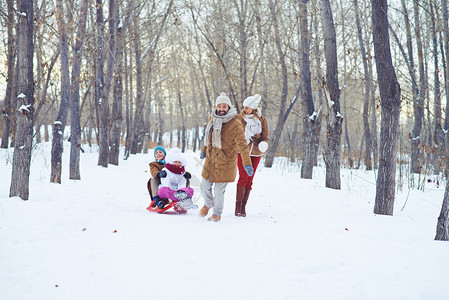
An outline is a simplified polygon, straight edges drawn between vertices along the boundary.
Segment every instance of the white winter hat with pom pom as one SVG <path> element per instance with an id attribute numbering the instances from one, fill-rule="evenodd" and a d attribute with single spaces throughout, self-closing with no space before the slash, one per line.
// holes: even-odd
<path id="1" fill-rule="evenodd" d="M 224 92 L 223 92 L 216 98 L 215 105 L 216 106 L 218 106 L 220 104 L 226 104 L 230 107 L 232 107 L 231 100 L 230 102 L 229 96 L 228 98 Z"/>
<path id="2" fill-rule="evenodd" d="M 172 164 L 176 161 L 177 161 L 181 162 L 182 166 L 184 166 L 186 165 L 186 161 L 181 152 L 179 148 L 172 148 L 167 154 L 165 159 L 166 163 Z"/>
<path id="3" fill-rule="evenodd" d="M 260 102 L 261 98 L 262 97 L 258 94 L 255 94 L 255 95 L 247 97 L 244 101 L 243 104 L 243 106 L 249 107 L 253 109 L 257 109 L 258 106 Z"/>

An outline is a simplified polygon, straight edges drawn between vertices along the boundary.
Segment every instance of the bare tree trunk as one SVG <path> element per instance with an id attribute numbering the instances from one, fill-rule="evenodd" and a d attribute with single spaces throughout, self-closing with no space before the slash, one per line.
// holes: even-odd
<path id="1" fill-rule="evenodd" d="M 122 105 L 123 83 L 122 75 L 123 71 L 123 57 L 125 45 L 124 36 L 124 26 L 119 26 L 117 30 L 117 38 L 116 65 L 116 70 L 114 74 L 114 97 L 112 111 L 112 123 L 111 144 L 109 156 L 109 163 L 115 165 L 119 165 L 120 139 L 121 135 L 122 115 Z"/>
<path id="2" fill-rule="evenodd" d="M 412 2 L 414 6 L 415 26 L 415 35 L 418 51 L 419 73 L 420 77 L 419 90 L 416 101 L 414 104 L 414 126 L 412 131 L 411 168 L 411 173 L 421 173 L 422 163 L 420 146 L 421 142 L 421 135 L 422 127 L 424 116 L 424 101 L 425 97 L 426 89 L 423 52 L 420 24 L 419 14 L 419 10 L 417 1 L 416 0 Z"/>
<path id="3" fill-rule="evenodd" d="M 162 145 L 163 134 L 164 132 L 164 120 L 163 113 L 165 112 L 164 108 L 164 104 L 162 98 L 162 93 L 157 93 L 156 100 L 157 98 L 158 112 L 158 132 L 157 143 L 158 145 Z M 158 85 L 158 90 L 160 90 L 160 88 Z"/>
<path id="4" fill-rule="evenodd" d="M 240 72 L 240 96 L 243 101 L 248 96 L 247 77 L 247 26 L 246 22 L 247 16 L 247 9 L 248 1 L 240 0 L 240 8 L 236 0 L 232 0 L 236 8 L 239 22 L 238 24 L 239 38 L 239 52 L 240 64 L 239 68 Z"/>
<path id="5" fill-rule="evenodd" d="M 347 87 L 347 47 L 346 49 L 347 42 L 346 37 L 347 33 L 346 28 L 345 17 L 342 17 L 342 32 L 341 30 L 343 49 L 343 85 L 342 89 L 343 93 L 343 111 L 345 116 L 348 116 L 347 111 L 347 99 L 346 95 Z M 344 147 L 347 151 L 348 163 L 352 169 L 353 161 L 351 151 L 352 150 L 351 145 L 348 128 L 348 118 L 346 117 L 343 119 L 344 131 L 345 133 L 346 147 Z M 343 7 L 343 2 L 344 1 L 340 0 L 340 5 L 341 15 L 344 16 L 345 14 Z"/>
<path id="6" fill-rule="evenodd" d="M 364 163 L 367 170 L 372 170 L 371 158 L 372 148 L 372 142 L 370 129 L 369 122 L 369 112 L 370 94 L 371 78 L 369 72 L 367 63 L 368 57 L 367 57 L 362 34 L 362 29 L 360 20 L 360 16 L 358 2 L 357 0 L 353 0 L 354 4 L 356 20 L 358 36 L 359 44 L 361 51 L 362 60 L 364 71 L 365 82 L 364 99 L 363 116 L 363 120 L 365 139 L 365 150 Z"/>
<path id="7" fill-rule="evenodd" d="M 132 101 L 132 95 L 130 91 L 132 91 L 132 81 L 132 77 L 129 71 L 127 59 L 128 55 L 127 54 L 128 52 L 126 48 L 124 50 L 124 58 L 125 80 L 125 93 L 126 97 L 125 106 L 126 131 L 125 149 L 124 158 L 125 160 L 129 157 L 131 145 L 132 135 L 132 121 L 130 117 L 131 113 L 130 114 L 130 109 Z M 132 65 L 132 55 L 130 55 L 130 65 Z"/>
<path id="8" fill-rule="evenodd" d="M 437 224 L 435 240 L 449 241 L 449 180 L 446 180 L 446 185 L 442 206 L 438 220 Z"/>
<path id="9" fill-rule="evenodd" d="M 397 142 L 398 142 L 400 104 L 400 95 L 401 91 L 392 62 L 389 37 L 388 28 L 387 0 L 371 0 L 374 49 L 381 101 L 382 112 L 381 125 L 381 145 L 378 176 L 377 180 L 374 213 L 386 215 L 392 215 L 393 211 L 395 195 Z"/>
<path id="10" fill-rule="evenodd" d="M 96 65 L 96 94 L 97 114 L 99 118 L 99 128 L 98 126 L 99 134 L 98 138 L 99 140 L 99 154 L 98 165 L 107 167 L 108 157 L 108 122 L 108 114 L 107 89 L 105 89 L 104 68 L 104 24 L 105 26 L 103 11 L 103 0 L 96 0 L 96 26 L 97 42 Z"/>
<path id="11" fill-rule="evenodd" d="M 143 110 L 144 106 L 143 95 L 142 74 L 141 51 L 141 43 L 140 38 L 138 32 L 138 18 L 134 16 L 133 20 L 134 24 L 134 46 L 136 69 L 136 93 L 137 91 L 136 100 L 135 111 L 132 129 L 131 146 L 131 154 L 136 154 L 138 151 L 139 135 L 138 131 L 142 129 L 140 125 L 143 118 Z"/>
<path id="12" fill-rule="evenodd" d="M 185 118 L 183 104 L 181 97 L 181 93 L 178 91 L 177 95 L 179 108 L 178 106 L 178 108 L 181 116 L 181 123 L 180 128 L 181 132 L 179 136 L 178 134 L 178 142 L 179 144 L 179 139 L 180 137 L 181 145 L 181 152 L 183 152 L 184 153 L 186 149 L 186 133 Z"/>
<path id="13" fill-rule="evenodd" d="M 23 200 L 28 200 L 29 194 L 29 182 L 32 142 L 33 134 L 34 90 L 33 63 L 34 46 L 33 39 L 33 26 L 34 22 L 33 1 L 20 1 L 18 9 L 19 14 L 18 21 L 18 31 L 17 47 L 18 53 L 17 58 L 18 66 L 17 90 L 18 94 L 17 99 L 16 123 L 17 125 L 12 169 L 11 182 L 9 197 L 19 196 Z"/>
<path id="14" fill-rule="evenodd" d="M 256 0 L 254 8 L 255 12 L 256 24 L 258 44 L 259 48 L 260 64 L 261 65 L 260 70 L 260 75 L 262 86 L 262 95 L 261 99 L 262 103 L 262 115 L 267 115 L 267 108 L 268 100 L 267 102 L 268 91 L 265 70 L 265 54 L 264 47 L 266 40 L 263 36 L 262 24 L 260 14 L 260 0 Z"/>
<path id="15" fill-rule="evenodd" d="M 315 46 L 314 49 L 314 55 L 316 63 L 316 74 L 315 81 L 317 86 L 318 92 L 318 99 L 319 103 L 315 107 L 319 107 L 317 116 L 316 125 L 314 131 L 314 138 L 315 152 L 316 154 L 314 162 L 314 166 L 317 166 L 319 146 L 320 144 L 320 138 L 321 126 L 323 117 L 323 113 L 320 113 L 323 106 L 323 83 L 321 69 L 321 61 L 320 40 L 318 32 L 318 18 L 317 13 L 313 14 L 313 28 L 315 36 L 314 41 Z M 312 9 L 315 13 L 317 10 L 317 0 L 312 0 Z"/>
<path id="16" fill-rule="evenodd" d="M 272 0 L 269 0 L 269 5 L 272 17 L 275 34 L 275 42 L 277 50 L 279 57 L 279 61 L 281 65 L 282 73 L 282 87 L 280 103 L 280 107 L 277 121 L 276 126 L 274 130 L 272 142 L 271 142 L 266 155 L 265 167 L 272 167 L 273 162 L 276 151 L 278 147 L 284 125 L 290 111 L 297 98 L 296 96 L 295 99 L 291 104 L 289 109 L 286 113 L 286 104 L 288 93 L 288 77 L 287 66 L 285 60 L 285 54 L 282 49 L 279 28 L 279 26 L 275 4 Z"/>
<path id="17" fill-rule="evenodd" d="M 11 119 L 15 117 L 14 108 L 12 104 L 13 91 L 13 87 L 15 84 L 14 72 L 15 56 L 15 48 L 14 27 L 15 23 L 14 12 L 14 0 L 7 0 L 7 8 L 8 12 L 7 25 L 7 34 L 8 38 L 7 47 L 7 76 L 6 81 L 7 81 L 5 98 L 4 99 L 4 109 L 3 114 L 4 118 L 3 133 L 0 148 L 8 148 L 8 143 L 11 131 Z"/>
<path id="18" fill-rule="evenodd" d="M 445 83 L 446 105 L 447 109 L 449 106 L 449 30 L 448 17 L 449 19 L 447 0 L 442 0 L 442 6 L 443 26 L 442 30 L 444 34 L 444 41 L 441 42 L 445 44 L 444 45 L 445 60 L 443 60 L 443 66 L 445 77 Z M 445 144 L 444 148 L 446 149 L 449 145 L 448 137 L 449 123 L 449 109 L 445 110 L 444 128 L 445 140 Z M 448 166 L 449 162 L 447 158 L 444 162 L 445 166 L 445 174 L 449 173 Z"/>
<path id="19" fill-rule="evenodd" d="M 328 130 L 327 143 L 325 153 L 326 175 L 326 187 L 337 189 L 341 189 L 340 168 L 340 155 L 341 139 L 342 119 L 340 111 L 340 93 L 338 79 L 338 69 L 336 43 L 336 35 L 333 20 L 331 8 L 329 0 L 321 0 L 321 12 L 323 23 L 323 27 L 325 38 L 326 75 L 326 83 L 330 98 L 328 101 L 329 113 L 327 123 L 327 132 Z"/>
<path id="20" fill-rule="evenodd" d="M 79 100 L 80 100 L 79 90 L 83 49 L 86 25 L 88 1 L 86 0 L 81 0 L 80 5 L 80 10 L 78 24 L 78 28 L 74 50 L 74 58 L 72 66 L 72 77 L 71 81 L 72 85 L 71 94 L 71 141 L 70 164 L 70 172 L 69 179 L 80 180 L 80 159 L 81 137 L 80 112 Z"/>
<path id="21" fill-rule="evenodd" d="M 301 67 L 300 90 L 300 96 L 303 101 L 304 118 L 303 119 L 303 138 L 304 152 L 303 161 L 301 167 L 301 178 L 312 179 L 314 162 L 316 157 L 314 141 L 314 133 L 313 129 L 315 125 L 317 117 L 313 101 L 311 81 L 310 60 L 309 56 L 310 48 L 310 40 L 308 26 L 308 13 L 307 6 L 308 0 L 301 0 L 299 3 L 299 22 L 301 38 L 301 42 L 299 51 L 301 55 Z"/>
<path id="22" fill-rule="evenodd" d="M 105 82 L 104 90 L 103 90 L 100 108 L 101 108 L 100 127 L 100 136 L 98 165 L 105 167 L 108 167 L 109 157 L 109 121 L 110 117 L 109 106 L 109 101 L 110 89 L 112 81 L 116 48 L 115 39 L 118 9 L 115 0 L 109 0 L 109 41 L 108 58 Z M 98 26 L 104 27 L 103 15 L 102 8 L 97 7 Z M 102 36 L 104 31 L 103 27 L 100 31 Z M 101 3 L 102 0 L 97 0 L 97 3 Z"/>
<path id="23" fill-rule="evenodd" d="M 435 69 L 434 76 L 434 144 L 435 142 L 434 150 L 435 150 L 433 162 L 434 166 L 434 174 L 439 174 L 441 170 L 441 165 L 439 157 L 442 156 L 442 151 L 439 149 L 444 149 L 444 134 L 442 130 L 441 96 L 440 85 L 439 73 L 435 70 L 439 70 L 438 51 L 438 44 L 437 37 L 436 22 L 434 6 L 436 4 L 432 0 L 429 5 L 430 7 L 430 13 L 432 29 L 432 40 L 433 48 L 434 68 Z"/>
<path id="24" fill-rule="evenodd" d="M 378 167 L 378 157 L 377 134 L 377 121 L 376 106 L 377 108 L 376 102 L 375 87 L 373 77 L 374 79 L 373 72 L 373 58 L 369 59 L 369 64 L 368 64 L 370 80 L 371 81 L 370 92 L 371 97 L 370 101 L 371 105 L 372 129 L 372 136 L 373 162 L 374 168 L 377 169 Z M 371 51 L 370 50 L 367 52 L 371 53 Z"/>
<path id="25" fill-rule="evenodd" d="M 63 135 L 69 107 L 69 100 L 71 89 L 69 69 L 69 54 L 67 33 L 66 28 L 67 26 L 65 20 L 62 4 L 62 0 L 57 0 L 57 20 L 59 25 L 60 41 L 61 82 L 61 99 L 60 108 L 56 120 L 53 124 L 52 149 L 51 152 L 51 171 L 50 182 L 57 183 L 61 183 L 62 162 L 63 144 Z"/>

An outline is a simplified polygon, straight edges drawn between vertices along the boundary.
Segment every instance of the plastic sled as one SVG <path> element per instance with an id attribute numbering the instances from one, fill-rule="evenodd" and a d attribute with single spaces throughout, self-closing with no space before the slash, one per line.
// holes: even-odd
<path id="1" fill-rule="evenodd" d="M 187 209 L 183 207 L 177 205 L 176 206 L 177 202 L 173 201 L 168 204 L 163 208 L 162 209 L 156 206 L 153 200 L 150 204 L 146 209 L 149 211 L 159 213 L 163 213 L 170 214 L 168 213 L 175 214 L 183 214 L 187 213 Z M 171 208 L 173 208 L 173 211 L 166 211 L 170 209 Z"/>

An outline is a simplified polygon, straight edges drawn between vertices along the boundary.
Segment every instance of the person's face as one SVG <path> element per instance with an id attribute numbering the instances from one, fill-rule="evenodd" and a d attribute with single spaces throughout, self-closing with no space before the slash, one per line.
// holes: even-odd
<path id="1" fill-rule="evenodd" d="M 162 150 L 158 150 L 155 152 L 155 156 L 157 160 L 163 160 L 165 156 L 163 151 Z"/>
<path id="2" fill-rule="evenodd" d="M 217 114 L 221 116 L 226 115 L 229 109 L 229 106 L 228 105 L 224 103 L 219 103 L 221 104 L 218 104 L 216 108 Z"/>
<path id="3" fill-rule="evenodd" d="M 178 167 L 181 167 L 182 165 L 183 164 L 179 161 L 174 161 L 173 164 L 174 165 Z"/>
<path id="4" fill-rule="evenodd" d="M 249 115 L 253 113 L 254 109 L 253 109 L 249 107 L 245 106 L 244 105 L 243 110 L 245 114 L 245 115 Z"/>

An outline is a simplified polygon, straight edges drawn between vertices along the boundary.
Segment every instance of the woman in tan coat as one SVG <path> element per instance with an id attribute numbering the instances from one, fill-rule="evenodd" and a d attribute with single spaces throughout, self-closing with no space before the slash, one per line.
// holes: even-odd
<path id="1" fill-rule="evenodd" d="M 250 149 L 251 161 L 255 173 L 250 177 L 245 171 L 240 154 L 238 156 L 238 162 L 239 178 L 237 184 L 235 216 L 247 217 L 245 209 L 252 186 L 254 176 L 262 155 L 268 149 L 269 133 L 268 122 L 266 118 L 260 114 L 257 108 L 259 104 L 261 97 L 258 93 L 245 99 L 243 103 L 244 108 L 241 114 L 243 120 L 242 123 L 244 127 L 246 141 Z"/>

